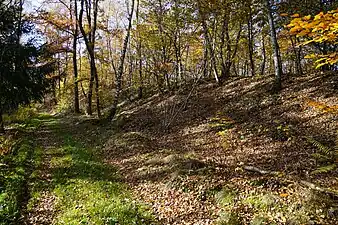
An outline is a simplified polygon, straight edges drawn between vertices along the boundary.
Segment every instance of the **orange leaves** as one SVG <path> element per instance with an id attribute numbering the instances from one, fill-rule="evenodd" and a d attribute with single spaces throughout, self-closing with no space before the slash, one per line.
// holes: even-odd
<path id="1" fill-rule="evenodd" d="M 281 192 L 280 197 L 285 198 L 289 196 L 290 195 L 286 193 L 282 193 Z"/>
<path id="2" fill-rule="evenodd" d="M 301 44 L 306 45 L 313 43 L 322 43 L 337 44 L 338 40 L 338 9 L 325 13 L 321 12 L 313 17 L 310 15 L 302 17 L 301 18 L 299 14 L 295 14 L 291 16 L 293 18 L 290 23 L 286 26 L 289 30 L 289 33 L 298 37 L 305 37 L 308 39 Z M 317 64 L 316 68 L 319 68 L 325 65 L 332 65 L 338 63 L 338 56 L 334 53 L 335 54 L 321 55 L 312 55 L 306 58 L 317 58 L 315 63 Z"/>
<path id="3" fill-rule="evenodd" d="M 338 13 L 334 12 L 335 13 L 330 13 L 325 14 L 322 12 L 312 18 L 311 15 L 300 17 L 298 13 L 290 17 L 294 18 L 286 27 L 290 29 L 290 33 L 294 35 L 301 36 L 301 37 L 307 35 L 312 34 L 312 38 L 316 38 L 315 41 L 322 42 L 322 40 L 328 41 L 334 41 L 338 38 L 336 34 L 338 30 Z M 325 38 L 327 34 L 329 38 Z M 323 39 L 319 39 L 322 37 Z M 306 30 L 306 32 L 303 31 Z"/>
<path id="4" fill-rule="evenodd" d="M 310 99 L 306 99 L 305 103 L 306 107 L 311 107 L 318 110 L 323 112 L 324 113 L 338 114 L 338 105 L 333 105 L 331 106 L 321 102 L 315 101 Z"/>
<path id="5" fill-rule="evenodd" d="M 311 19 L 311 15 L 309 15 L 304 17 L 303 18 L 304 21 L 309 21 Z"/>

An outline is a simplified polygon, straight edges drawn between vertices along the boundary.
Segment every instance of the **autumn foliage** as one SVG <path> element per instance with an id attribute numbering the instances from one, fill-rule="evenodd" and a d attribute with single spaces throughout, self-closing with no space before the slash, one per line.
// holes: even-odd
<path id="1" fill-rule="evenodd" d="M 304 42 L 302 42 L 302 45 L 307 45 L 315 43 L 320 44 L 336 45 L 338 37 L 338 8 L 337 10 L 333 10 L 326 13 L 321 12 L 314 16 L 309 15 L 302 17 L 298 14 L 295 14 L 291 16 L 293 18 L 291 22 L 286 26 L 291 34 L 304 39 Z M 319 68 L 325 65 L 335 65 L 338 61 L 338 56 L 337 52 L 330 52 L 326 54 L 311 54 L 306 56 L 306 58 L 312 58 L 316 59 L 315 63 L 317 64 L 316 68 Z"/>

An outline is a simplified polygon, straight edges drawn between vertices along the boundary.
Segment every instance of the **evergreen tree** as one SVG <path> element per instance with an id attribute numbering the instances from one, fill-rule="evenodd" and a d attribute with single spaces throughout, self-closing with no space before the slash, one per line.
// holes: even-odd
<path id="1" fill-rule="evenodd" d="M 22 11 L 22 2 L 17 2 L 15 3 L 3 1 L 0 4 L 0 61 L 1 65 L 0 70 L 0 133 L 5 131 L 1 114 L 10 112 L 22 104 L 27 104 L 35 100 L 41 100 L 48 86 L 48 80 L 46 77 L 47 74 L 53 71 L 53 63 L 44 60 L 47 54 L 45 47 L 37 47 L 37 42 L 33 39 L 22 41 L 32 32 L 33 26 L 29 21 L 23 20 Z"/>

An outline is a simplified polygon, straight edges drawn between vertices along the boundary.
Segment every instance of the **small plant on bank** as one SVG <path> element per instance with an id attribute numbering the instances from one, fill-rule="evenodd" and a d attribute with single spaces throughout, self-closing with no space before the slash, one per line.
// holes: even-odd
<path id="1" fill-rule="evenodd" d="M 338 134 L 337 136 L 335 146 L 331 147 L 327 146 L 311 137 L 307 137 L 308 142 L 310 143 L 317 148 L 317 152 L 313 154 L 312 155 L 320 166 L 314 171 L 311 173 L 316 174 L 321 173 L 325 173 L 333 171 L 337 168 L 338 162 Z"/>

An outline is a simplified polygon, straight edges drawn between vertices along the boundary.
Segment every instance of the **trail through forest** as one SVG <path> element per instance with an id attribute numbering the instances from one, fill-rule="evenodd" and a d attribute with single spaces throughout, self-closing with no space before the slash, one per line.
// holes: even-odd
<path id="1" fill-rule="evenodd" d="M 0 225 L 34 224 L 75 225 L 81 224 L 96 225 L 145 225 L 149 224 L 168 225 L 242 225 L 293 225 L 338 224 L 338 52 L 338 0 L 199 0 L 195 1 L 181 0 L 63 0 L 15 1 L 5 0 L 0 3 Z"/>
<path id="2" fill-rule="evenodd" d="M 314 103 L 337 100 L 331 87 L 333 77 L 329 75 L 324 79 L 316 77 L 291 77 L 289 82 L 295 84 L 277 96 L 272 96 L 267 90 L 272 82 L 257 78 L 255 82 L 248 78 L 234 79 L 222 87 L 200 84 L 187 103 L 184 92 L 169 96 L 157 96 L 130 104 L 124 106 L 113 126 L 96 119 L 65 115 L 44 118 L 35 134 L 38 144 L 44 149 L 43 159 L 39 171 L 39 182 L 35 181 L 31 191 L 31 198 L 28 204 L 27 224 L 222 224 L 307 224 L 313 222 L 321 224 L 335 224 L 338 207 L 335 194 L 312 190 L 311 184 L 337 191 L 337 181 L 332 174 L 312 174 L 317 166 L 311 154 L 317 150 L 310 145 L 304 137 L 311 136 L 321 140 L 334 140 L 335 135 L 323 137 L 337 126 L 335 113 L 322 112 L 323 108 L 318 107 Z M 309 98 L 315 95 L 320 96 L 310 102 Z M 165 126 L 171 119 L 172 127 Z M 171 115 L 176 115 L 175 110 L 180 110 L 176 118 Z M 179 106 L 186 104 L 185 109 Z M 273 122 L 270 118 L 277 118 Z"/>
<path id="3" fill-rule="evenodd" d="M 146 224 L 150 217 L 138 204 L 131 200 L 126 186 L 120 182 L 121 178 L 116 168 L 101 161 L 97 152 L 99 149 L 99 139 L 101 136 L 96 133 L 98 128 L 86 123 L 84 125 L 81 120 L 67 117 L 63 118 L 53 117 L 51 116 L 39 121 L 41 123 L 35 134 L 36 141 L 43 150 L 42 159 L 42 163 L 36 172 L 38 175 L 36 180 L 33 180 L 30 192 L 31 198 L 28 204 L 27 215 L 25 221 L 26 224 L 118 224 Z"/>

